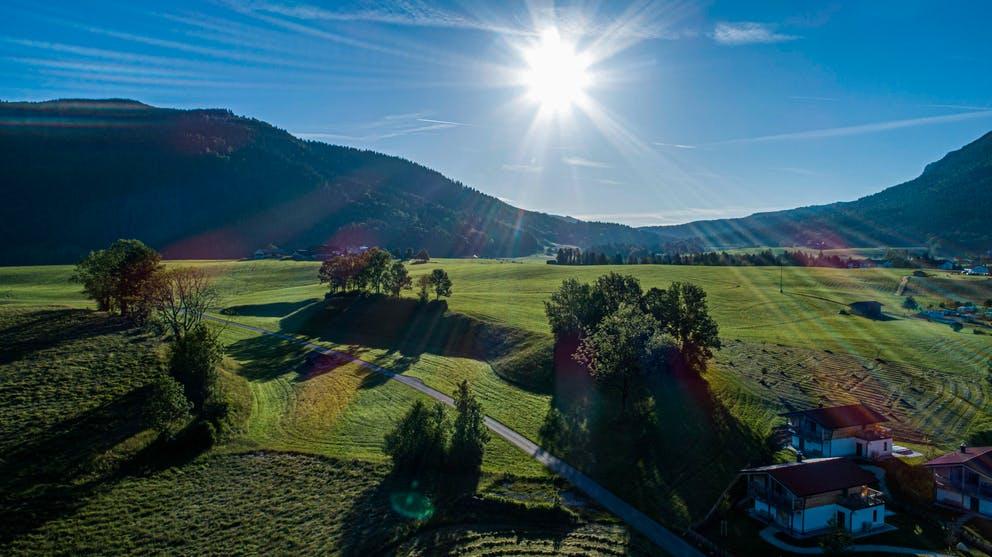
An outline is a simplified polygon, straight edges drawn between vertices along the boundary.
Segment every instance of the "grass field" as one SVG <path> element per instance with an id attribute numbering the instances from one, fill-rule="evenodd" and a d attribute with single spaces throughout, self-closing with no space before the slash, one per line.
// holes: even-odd
<path id="1" fill-rule="evenodd" d="M 705 287 L 725 345 L 701 381 L 660 377 L 648 382 L 639 403 L 640 428 L 618 435 L 610 419 L 610 405 L 575 377 L 557 377 L 550 387 L 508 382 L 493 370 L 498 361 L 432 339 L 410 338 L 402 329 L 383 338 L 348 333 L 353 326 L 376 329 L 377 323 L 340 322 L 343 312 L 322 313 L 324 288 L 315 281 L 318 264 L 295 262 L 194 262 L 215 275 L 225 318 L 302 335 L 421 379 L 430 386 L 450 393 L 460 378 L 469 378 L 487 413 L 566 457 L 648 512 L 670 523 L 684 524 L 701 516 L 739 467 L 769 456 L 762 445 L 783 410 L 821 403 L 863 401 L 888 414 L 899 438 L 950 449 L 963 438 L 983 440 L 992 429 L 992 397 L 984 365 L 992 354 L 992 338 L 917 319 L 903 309 L 896 288 L 906 269 L 849 270 L 790 268 L 635 266 L 558 267 L 537 261 L 439 260 L 410 267 L 414 276 L 443 266 L 454 281 L 454 292 L 442 328 L 453 330 L 482 326 L 515 332 L 525 351 L 551 346 L 542 303 L 565 277 L 589 281 L 612 270 L 635 275 L 646 289 L 684 279 Z M 381 436 L 418 395 L 348 364 L 319 374 L 302 366 L 303 355 L 292 345 L 228 329 L 223 332 L 231 369 L 244 379 L 253 407 L 242 434 L 223 450 L 231 452 L 260 449 L 289 450 L 382 463 Z M 65 283 L 70 267 L 0 268 L 0 306 L 16 307 L 48 303 L 87 308 L 75 285 Z M 990 291 L 987 282 L 951 275 L 911 280 L 907 292 L 926 302 L 952 290 L 981 303 Z M 486 471 L 507 470 L 524 477 L 543 478 L 544 472 L 503 442 L 493 441 L 487 449 Z M 885 304 L 887 319 L 877 321 L 842 313 L 850 302 L 874 299 Z M 694 450 L 684 451 L 688 439 Z"/>

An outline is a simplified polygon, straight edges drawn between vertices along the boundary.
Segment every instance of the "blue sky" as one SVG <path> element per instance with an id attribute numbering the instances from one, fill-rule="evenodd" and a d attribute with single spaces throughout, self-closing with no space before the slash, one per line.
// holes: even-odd
<path id="1" fill-rule="evenodd" d="M 125 97 L 168 107 L 222 107 L 269 122 L 302 137 L 371 149 L 408 158 L 523 208 L 637 225 L 667 224 L 856 198 L 917 176 L 924 165 L 992 130 L 992 46 L 987 27 L 992 18 L 992 4 L 981 2 L 781 2 L 521 3 L 319 2 L 276 0 L 249 2 L 6 2 L 0 10 L 0 99 L 33 100 L 66 97 Z M 530 62 L 552 28 L 583 63 L 581 100 L 553 111 L 535 95 Z"/>

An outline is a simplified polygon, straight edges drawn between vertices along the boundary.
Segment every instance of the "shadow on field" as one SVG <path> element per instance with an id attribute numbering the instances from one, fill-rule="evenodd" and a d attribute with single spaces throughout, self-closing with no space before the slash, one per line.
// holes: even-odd
<path id="1" fill-rule="evenodd" d="M 448 311 L 446 301 L 419 302 L 413 299 L 374 295 L 339 294 L 330 297 L 323 303 L 310 304 L 280 320 L 280 331 L 350 346 L 355 350 L 362 346 L 388 351 L 382 365 L 397 373 L 402 373 L 416 362 L 424 353 L 444 356 L 469 358 L 490 363 L 497 374 L 526 389 L 539 391 L 549 388 L 550 364 L 550 347 L 546 338 L 511 328 L 499 326 L 461 314 Z"/>
<path id="2" fill-rule="evenodd" d="M 123 331 L 129 328 L 126 322 L 118 318 L 111 317 L 88 310 L 77 309 L 55 309 L 30 312 L 15 324 L 0 330 L 0 365 L 10 363 L 26 356 L 31 353 L 54 347 L 66 341 L 77 341 L 92 337 Z"/>
<path id="3" fill-rule="evenodd" d="M 701 517 L 740 468 L 765 461 L 772 455 L 764 440 L 737 420 L 711 391 L 708 383 L 697 373 L 674 364 L 670 368 L 640 379 L 632 390 L 628 416 L 620 419 L 619 392 L 598 386 L 584 368 L 570 359 L 573 346 L 556 348 L 556 384 L 550 407 L 539 432 L 540 442 L 552 453 L 601 481 L 623 499 L 650 514 L 659 515 L 672 524 L 687 526 Z"/>
<path id="4" fill-rule="evenodd" d="M 278 302 L 263 304 L 255 304 L 235 306 L 224 308 L 220 313 L 225 315 L 236 316 L 271 317 L 285 317 L 307 306 L 320 301 L 315 298 L 295 302 Z"/>

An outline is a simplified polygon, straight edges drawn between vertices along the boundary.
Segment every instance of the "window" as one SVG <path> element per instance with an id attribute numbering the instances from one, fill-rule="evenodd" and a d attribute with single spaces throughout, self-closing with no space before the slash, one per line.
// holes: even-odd
<path id="1" fill-rule="evenodd" d="M 877 522 L 878 518 L 877 517 L 877 509 L 874 509 L 872 513 L 872 522 Z"/>
<path id="2" fill-rule="evenodd" d="M 889 450 L 888 442 L 884 442 L 883 445 L 883 451 L 886 452 Z"/>

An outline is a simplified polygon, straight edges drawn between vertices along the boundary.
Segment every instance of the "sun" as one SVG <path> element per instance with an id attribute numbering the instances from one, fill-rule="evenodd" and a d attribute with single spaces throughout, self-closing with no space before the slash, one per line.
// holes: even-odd
<path id="1" fill-rule="evenodd" d="M 563 41 L 556 28 L 550 28 L 541 33 L 539 42 L 523 52 L 527 67 L 522 78 L 528 90 L 528 97 L 541 105 L 542 109 L 557 111 L 567 110 L 584 98 L 586 88 L 591 84 L 587 57 L 576 51 L 573 45 Z"/>

